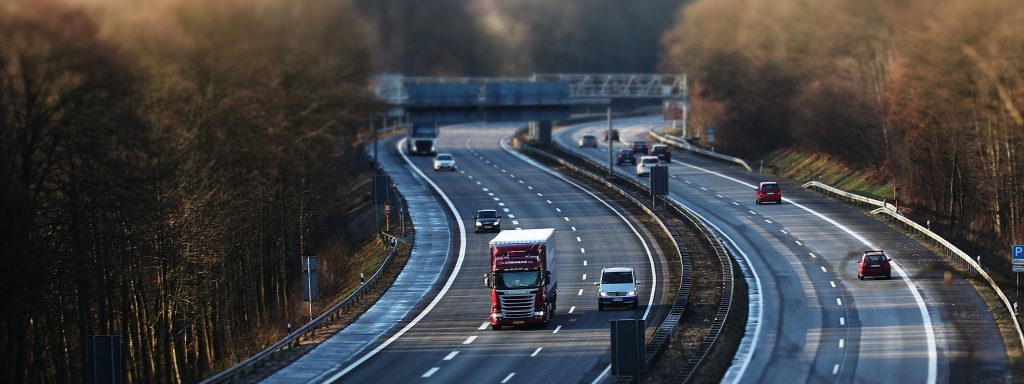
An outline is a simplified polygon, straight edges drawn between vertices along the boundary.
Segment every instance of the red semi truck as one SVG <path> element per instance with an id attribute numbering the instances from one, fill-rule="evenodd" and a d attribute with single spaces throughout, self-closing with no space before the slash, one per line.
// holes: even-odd
<path id="1" fill-rule="evenodd" d="M 491 290 L 491 311 L 490 320 L 492 329 L 498 330 L 503 326 L 536 326 L 546 328 L 556 309 L 557 294 L 556 289 L 554 228 L 524 230 L 504 230 L 489 242 L 491 256 L 490 271 L 485 277 L 485 283 Z"/>

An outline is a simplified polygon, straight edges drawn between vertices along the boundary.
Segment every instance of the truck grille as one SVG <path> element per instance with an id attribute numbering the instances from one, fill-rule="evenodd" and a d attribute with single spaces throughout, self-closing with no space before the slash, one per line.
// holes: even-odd
<path id="1" fill-rule="evenodd" d="M 534 311 L 535 294 L 530 294 L 528 295 L 500 295 L 499 298 L 502 312 L 506 318 L 526 318 L 532 316 Z"/>
<path id="2" fill-rule="evenodd" d="M 415 143 L 415 147 L 418 152 L 427 152 L 431 151 L 432 146 L 433 142 L 429 140 L 416 140 Z"/>

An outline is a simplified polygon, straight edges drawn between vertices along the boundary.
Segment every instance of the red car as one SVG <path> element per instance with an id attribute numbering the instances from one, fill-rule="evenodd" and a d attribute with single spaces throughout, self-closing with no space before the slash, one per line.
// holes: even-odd
<path id="1" fill-rule="evenodd" d="M 773 202 L 781 204 L 782 202 L 782 192 L 777 182 L 761 182 L 756 191 L 756 204 L 760 205 L 764 202 Z"/>
<path id="2" fill-rule="evenodd" d="M 863 280 L 865 276 L 882 277 L 887 279 L 891 279 L 891 272 L 890 259 L 884 255 L 883 251 L 865 251 L 860 259 L 858 267 L 858 279 Z"/>

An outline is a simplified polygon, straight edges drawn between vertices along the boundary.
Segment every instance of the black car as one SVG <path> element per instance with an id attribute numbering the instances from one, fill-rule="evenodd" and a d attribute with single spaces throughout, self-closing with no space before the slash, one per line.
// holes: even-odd
<path id="1" fill-rule="evenodd" d="M 671 162 L 671 149 L 669 146 L 662 144 L 656 144 L 650 147 L 650 155 L 658 157 L 660 161 L 668 163 Z"/>
<path id="2" fill-rule="evenodd" d="M 611 129 L 611 141 L 615 141 L 619 140 L 619 131 L 616 129 Z M 609 135 L 607 130 L 605 130 L 604 136 L 604 140 L 605 142 L 609 141 Z"/>
<path id="3" fill-rule="evenodd" d="M 631 148 L 635 155 L 647 155 L 649 149 L 648 145 L 646 141 L 633 141 L 630 146 L 630 150 Z"/>
<path id="4" fill-rule="evenodd" d="M 474 216 L 475 224 L 475 228 L 474 226 L 475 233 L 488 232 L 500 232 L 500 220 L 501 216 L 497 215 L 497 211 L 492 209 L 481 209 L 483 210 L 478 210 Z"/>
<path id="5" fill-rule="evenodd" d="M 635 166 L 636 160 L 633 150 L 628 148 L 624 148 L 618 150 L 616 154 L 616 164 L 621 165 L 625 163 L 629 163 Z"/>

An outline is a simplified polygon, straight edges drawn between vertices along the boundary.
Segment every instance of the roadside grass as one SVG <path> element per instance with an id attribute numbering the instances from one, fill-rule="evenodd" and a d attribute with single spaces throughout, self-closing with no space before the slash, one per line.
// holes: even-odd
<path id="1" fill-rule="evenodd" d="M 840 189 L 875 199 L 891 199 L 893 187 L 890 183 L 882 182 L 878 174 L 873 170 L 855 170 L 828 155 L 816 154 L 801 151 L 794 149 L 786 149 L 773 152 L 763 158 L 763 173 L 790 179 L 800 184 L 811 181 L 818 181 Z M 756 163 L 753 167 L 758 167 L 761 163 Z"/>

